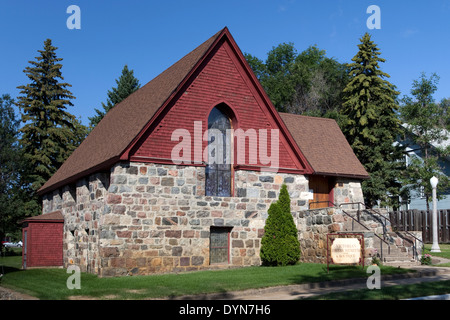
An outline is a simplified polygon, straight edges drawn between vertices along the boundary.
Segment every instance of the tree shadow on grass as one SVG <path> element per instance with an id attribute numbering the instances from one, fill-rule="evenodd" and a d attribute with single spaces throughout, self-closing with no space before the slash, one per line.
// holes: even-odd
<path id="1" fill-rule="evenodd" d="M 322 265 L 320 272 L 316 272 L 312 275 L 306 274 L 300 274 L 294 277 L 292 281 L 297 284 L 312 283 L 324 282 L 327 283 L 333 281 L 354 280 L 355 282 L 368 276 L 365 269 L 359 266 L 346 265 L 342 266 L 330 265 L 327 269 L 327 265 Z"/>

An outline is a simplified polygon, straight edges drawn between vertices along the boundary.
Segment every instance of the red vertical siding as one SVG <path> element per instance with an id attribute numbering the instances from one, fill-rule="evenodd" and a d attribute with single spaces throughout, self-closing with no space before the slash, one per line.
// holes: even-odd
<path id="1" fill-rule="evenodd" d="M 63 223 L 51 222 L 29 222 L 27 229 L 27 267 L 63 266 Z"/>
<path id="2" fill-rule="evenodd" d="M 259 129 L 279 129 L 261 99 L 252 88 L 251 84 L 241 65 L 237 63 L 236 57 L 228 43 L 224 42 L 210 59 L 185 91 L 180 96 L 160 122 L 148 136 L 136 147 L 131 159 L 136 158 L 148 158 L 171 159 L 171 150 L 180 142 L 171 140 L 172 132 L 177 129 L 186 129 L 191 133 L 192 161 L 194 157 L 194 152 L 202 152 L 206 147 L 207 143 L 202 141 L 202 150 L 194 150 L 194 121 L 202 121 L 203 127 L 202 131 L 206 130 L 207 118 L 211 109 L 219 103 L 224 102 L 232 109 L 237 120 L 237 128 L 244 130 L 255 129 L 257 133 Z M 303 169 L 282 133 L 280 131 L 279 152 L 279 168 Z M 257 145 L 245 145 L 246 165 L 256 165 L 248 163 L 249 151 L 254 152 L 259 155 L 259 150 L 255 149 Z M 270 158 L 270 131 L 268 131 L 267 149 Z M 263 165 L 258 157 L 257 166 Z"/>

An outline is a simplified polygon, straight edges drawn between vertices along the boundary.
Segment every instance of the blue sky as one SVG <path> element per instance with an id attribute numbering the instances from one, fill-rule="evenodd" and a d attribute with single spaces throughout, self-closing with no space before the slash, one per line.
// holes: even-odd
<path id="1" fill-rule="evenodd" d="M 68 111 L 80 118 L 84 124 L 88 124 L 88 117 L 94 115 L 94 108 L 101 108 L 101 102 L 106 102 L 106 92 L 113 87 L 124 65 L 128 64 L 143 85 L 225 26 L 229 28 L 241 50 L 263 59 L 272 47 L 284 42 L 292 42 L 299 52 L 314 44 L 340 62 L 349 62 L 356 53 L 359 40 L 365 32 L 369 32 L 387 61 L 381 65 L 382 70 L 391 75 L 389 81 L 395 85 L 402 95 L 409 95 L 412 81 L 425 72 L 429 75 L 434 71 L 441 77 L 435 98 L 439 100 L 450 95 L 450 0 L 412 1 L 321 0 L 311 1 L 290 0 L 272 1 L 260 0 L 216 1 L 192 1 L 170 0 L 166 1 L 122 0 L 0 0 L 0 71 L 0 94 L 8 93 L 13 97 L 20 95 L 17 86 L 29 83 L 23 71 L 38 54 L 47 38 L 51 38 L 63 65 L 62 71 L 66 82 L 72 85 L 70 89 L 76 98 Z M 66 11 L 71 4 L 78 5 L 81 10 L 81 30 L 69 30 L 65 24 L 70 15 Z M 373 4 L 381 8 L 381 30 L 368 30 L 366 23 L 371 14 L 366 13 L 368 6 Z"/>

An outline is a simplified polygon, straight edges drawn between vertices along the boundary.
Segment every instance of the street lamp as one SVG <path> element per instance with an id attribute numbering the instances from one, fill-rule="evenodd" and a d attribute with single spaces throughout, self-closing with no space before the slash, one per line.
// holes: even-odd
<path id="1" fill-rule="evenodd" d="M 438 242 L 438 232 L 437 211 L 437 202 L 436 189 L 438 182 L 438 178 L 434 176 L 430 179 L 430 183 L 432 187 L 432 194 L 433 208 L 432 213 L 433 235 L 433 243 L 431 248 L 431 252 L 441 252 Z"/>

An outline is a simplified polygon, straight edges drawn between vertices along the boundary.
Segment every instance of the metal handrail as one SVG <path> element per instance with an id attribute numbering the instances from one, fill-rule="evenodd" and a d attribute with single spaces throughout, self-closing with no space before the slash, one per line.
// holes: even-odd
<path id="1" fill-rule="evenodd" d="M 355 221 L 359 224 L 366 229 L 370 231 L 371 229 L 361 222 L 353 217 L 352 215 L 348 213 L 344 210 L 341 211 L 348 216 L 354 221 Z M 373 234 L 381 241 L 385 243 L 388 247 L 388 254 L 390 254 L 390 243 L 389 243 L 374 232 Z M 381 244 L 381 249 L 380 256 L 382 261 L 383 259 L 383 247 Z"/>
<path id="2" fill-rule="evenodd" d="M 423 244 L 421 245 L 422 249 L 424 245 L 423 240 L 422 240 L 418 238 L 413 234 L 406 230 L 402 231 L 416 240 L 414 241 L 404 237 L 404 239 L 412 243 L 413 249 L 413 257 L 415 260 L 419 260 L 418 255 L 416 241 Z M 369 208 L 365 210 L 371 214 L 375 214 L 374 213 L 380 216 L 386 220 L 384 221 L 389 221 L 389 222 L 391 226 L 393 225 L 391 220 L 388 218 L 382 215 L 378 212 L 375 210 L 371 208 Z"/>
<path id="3" fill-rule="evenodd" d="M 359 215 L 360 206 L 359 208 L 360 205 L 364 205 L 366 211 L 371 214 L 375 214 L 385 219 L 385 221 L 389 221 L 392 227 L 392 221 L 388 218 L 382 215 L 378 212 L 372 208 L 368 207 L 365 203 L 361 202 L 354 202 L 352 203 L 344 203 L 339 205 L 340 207 L 343 205 L 349 205 L 358 204 L 358 213 Z M 408 239 L 405 239 L 413 243 L 413 253 L 414 259 L 418 259 L 418 255 L 416 251 L 416 243 Z M 404 232 L 415 239 L 417 241 L 421 242 L 423 248 L 423 240 L 421 240 L 414 235 L 408 231 L 405 230 Z M 382 233 L 385 233 L 384 229 Z"/>
<path id="4" fill-rule="evenodd" d="M 385 235 L 387 234 L 386 221 L 389 221 L 392 227 L 392 221 L 388 218 L 380 214 L 380 213 L 369 207 L 363 202 L 350 202 L 342 203 L 338 205 L 330 201 L 316 201 L 308 203 L 311 211 L 311 204 L 328 202 L 326 203 L 330 204 L 334 207 L 338 207 L 342 209 L 342 212 L 348 216 L 354 221 L 355 221 L 360 225 L 366 229 L 370 231 L 371 229 L 366 226 L 365 224 L 360 221 L 361 205 L 365 207 L 363 210 L 373 215 L 375 214 L 380 217 L 385 219 L 385 223 L 383 227 L 383 240 L 379 235 L 374 232 L 374 235 L 378 238 L 388 246 L 388 254 L 390 254 L 390 243 L 384 239 L 389 238 Z M 350 214 L 341 208 L 345 205 L 358 205 L 357 214 L 357 220 Z M 413 255 L 414 259 L 418 259 L 418 255 L 415 242 L 408 239 L 405 239 L 413 243 Z M 408 231 L 403 231 L 407 234 L 412 237 L 417 241 L 421 242 L 423 248 L 423 240 L 421 240 L 414 235 Z M 383 247 L 381 244 L 381 259 L 383 259 Z M 321 209 L 320 207 L 316 209 Z"/>

